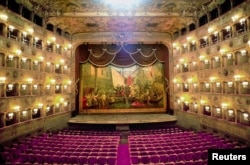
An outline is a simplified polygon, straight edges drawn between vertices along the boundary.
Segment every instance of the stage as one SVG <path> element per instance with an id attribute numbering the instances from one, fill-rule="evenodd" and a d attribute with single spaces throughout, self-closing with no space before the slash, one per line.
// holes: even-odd
<path id="1" fill-rule="evenodd" d="M 69 119 L 68 123 L 71 124 L 115 124 L 117 125 L 122 124 L 120 125 L 127 124 L 138 124 L 157 123 L 166 123 L 173 122 L 177 121 L 177 120 L 176 116 L 171 115 L 164 113 L 149 113 L 145 114 L 81 114 L 73 117 Z"/>

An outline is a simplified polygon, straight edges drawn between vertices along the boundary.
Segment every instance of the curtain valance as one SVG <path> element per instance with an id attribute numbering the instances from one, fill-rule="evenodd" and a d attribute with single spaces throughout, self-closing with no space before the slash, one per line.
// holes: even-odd
<path id="1" fill-rule="evenodd" d="M 165 45 L 161 44 L 129 44 L 125 45 L 109 44 L 89 44 L 87 45 L 83 44 L 77 47 L 76 53 L 78 53 L 79 57 L 79 63 L 82 63 L 89 62 L 96 66 L 103 67 L 103 66 L 112 65 L 122 67 L 128 67 L 136 64 L 142 66 L 149 66 L 156 62 L 159 62 L 164 63 L 166 58 L 169 54 L 168 49 Z"/>

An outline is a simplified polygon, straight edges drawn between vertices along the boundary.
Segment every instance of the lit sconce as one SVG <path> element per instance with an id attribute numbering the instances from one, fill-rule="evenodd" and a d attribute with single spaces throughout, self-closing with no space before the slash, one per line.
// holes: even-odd
<path id="1" fill-rule="evenodd" d="M 27 36 L 27 32 L 23 31 L 25 32 L 22 32 L 23 36 L 26 37 Z"/>
<path id="2" fill-rule="evenodd" d="M 173 79 L 173 81 L 175 84 L 177 80 L 175 79 Z"/>
<path id="3" fill-rule="evenodd" d="M 18 55 L 20 55 L 22 51 L 20 50 L 16 50 L 16 55 L 20 56 Z"/>
<path id="4" fill-rule="evenodd" d="M 177 64 L 176 67 L 179 68 L 179 64 Z"/>
<path id="5" fill-rule="evenodd" d="M 38 109 L 36 108 L 33 109 L 33 113 L 35 116 L 38 112 Z"/>
<path id="6" fill-rule="evenodd" d="M 38 61 L 36 60 L 33 61 L 34 65 L 38 65 Z"/>
<path id="7" fill-rule="evenodd" d="M 27 31 L 31 34 L 35 33 L 34 32 L 34 29 L 32 28 L 28 28 Z"/>
<path id="8" fill-rule="evenodd" d="M 205 101 L 204 100 L 200 100 L 200 104 L 203 105 L 204 105 Z"/>
<path id="9" fill-rule="evenodd" d="M 44 59 L 43 55 L 42 57 L 41 55 L 39 58 L 40 61 L 43 61 Z"/>
<path id="10" fill-rule="evenodd" d="M 227 109 L 227 104 L 226 103 L 222 103 L 221 105 L 222 109 Z"/>
<path id="11" fill-rule="evenodd" d="M 51 37 L 51 39 L 54 43 L 56 41 L 56 37 Z"/>
<path id="12" fill-rule="evenodd" d="M 245 22 L 247 20 L 245 18 L 241 18 L 239 21 L 242 26 Z"/>
<path id="13" fill-rule="evenodd" d="M 64 85 L 64 89 L 67 89 L 67 85 Z"/>
<path id="14" fill-rule="evenodd" d="M 220 114 L 221 113 L 221 109 L 220 108 L 216 108 L 216 113 Z"/>
<path id="15" fill-rule="evenodd" d="M 55 86 L 57 91 L 58 90 L 60 89 L 60 85 L 57 85 Z"/>
<path id="16" fill-rule="evenodd" d="M 50 106 L 47 106 L 46 108 L 46 112 L 49 112 L 50 110 Z"/>
<path id="17" fill-rule="evenodd" d="M 247 121 L 250 120 L 248 119 L 249 115 L 248 113 L 243 113 L 243 119 Z"/>
<path id="18" fill-rule="evenodd" d="M 209 63 L 209 60 L 205 59 L 207 60 L 204 60 L 204 63 L 207 64 Z"/>
<path id="19" fill-rule="evenodd" d="M 14 115 L 14 113 L 12 112 L 10 113 L 8 113 L 8 119 L 11 119 L 9 120 L 13 119 Z"/>
<path id="20" fill-rule="evenodd" d="M 67 70 L 68 66 L 66 65 L 65 64 L 64 69 Z"/>
<path id="21" fill-rule="evenodd" d="M 243 81 L 242 84 L 243 88 L 248 88 L 248 82 L 247 81 Z"/>
<path id="22" fill-rule="evenodd" d="M 181 102 L 178 98 L 177 103 L 178 104 L 182 103 Z"/>
<path id="23" fill-rule="evenodd" d="M 12 55 L 8 55 L 8 60 L 11 61 L 13 60 L 14 56 Z"/>
<path id="24" fill-rule="evenodd" d="M 221 85 L 221 83 L 220 82 L 216 82 L 216 86 L 218 89 Z"/>
<path id="25" fill-rule="evenodd" d="M 210 110 L 210 107 L 209 106 L 205 106 L 205 110 L 208 111 Z"/>
<path id="26" fill-rule="evenodd" d="M 59 103 L 57 103 L 56 106 L 57 109 L 59 107 Z"/>
<path id="27" fill-rule="evenodd" d="M 234 23 L 237 19 L 238 21 L 239 16 L 237 15 L 233 15 L 235 16 L 231 16 L 233 17 L 231 18 Z"/>
<path id="28" fill-rule="evenodd" d="M 38 37 L 34 37 L 35 43 L 40 39 Z"/>
<path id="29" fill-rule="evenodd" d="M 226 28 L 225 29 L 229 32 L 231 28 L 230 26 L 226 26 Z"/>
<path id="30" fill-rule="evenodd" d="M 20 106 L 16 106 L 12 109 L 14 109 L 14 111 L 19 112 L 20 110 Z"/>
<path id="31" fill-rule="evenodd" d="M 58 50 L 60 47 L 60 45 L 58 44 L 56 46 Z"/>
<path id="32" fill-rule="evenodd" d="M 27 81 L 28 83 L 32 83 L 33 81 L 33 79 L 32 78 L 28 78 Z"/>
<path id="33" fill-rule="evenodd" d="M 211 27 L 208 28 L 208 33 L 211 33 L 214 29 Z"/>
<path id="34" fill-rule="evenodd" d="M 215 82 L 213 81 L 217 78 L 213 77 L 210 77 L 210 81 L 213 82 Z"/>
<path id="35" fill-rule="evenodd" d="M 50 85 L 48 85 L 50 84 L 46 85 L 47 90 L 51 89 L 50 88 Z"/>
<path id="36" fill-rule="evenodd" d="M 190 84 L 192 82 L 192 78 L 189 78 L 188 81 Z"/>
<path id="37" fill-rule="evenodd" d="M 232 117 L 234 112 L 233 110 L 228 110 L 228 116 Z"/>
<path id="38" fill-rule="evenodd" d="M 209 83 L 205 83 L 205 87 L 208 88 L 209 88 L 210 84 Z"/>
<path id="39" fill-rule="evenodd" d="M 60 98 L 60 102 L 63 103 L 64 102 L 64 98 Z"/>
<path id="40" fill-rule="evenodd" d="M 8 89 L 9 90 L 13 90 L 13 86 L 15 86 L 13 84 L 9 84 L 7 85 Z"/>
<path id="41" fill-rule="evenodd" d="M 245 56 L 247 54 L 246 51 L 247 50 L 242 50 L 240 51 L 242 56 Z"/>
<path id="42" fill-rule="evenodd" d="M 187 44 L 183 44 L 183 47 L 186 48 L 187 46 Z"/>
<path id="43" fill-rule="evenodd" d="M 183 87 L 187 89 L 188 88 L 188 84 L 185 83 L 184 85 L 185 86 Z"/>
<path id="44" fill-rule="evenodd" d="M 194 109 L 197 109 L 198 106 L 197 103 L 194 103 L 193 105 Z"/>
<path id="45" fill-rule="evenodd" d="M 181 59 L 178 60 L 180 61 L 181 63 L 185 60 L 181 58 Z"/>
<path id="46" fill-rule="evenodd" d="M 43 106 L 43 104 L 41 103 L 40 104 L 39 102 L 38 107 L 40 110 Z"/>
<path id="47" fill-rule="evenodd" d="M 6 21 L 8 18 L 9 17 L 5 14 L 0 14 L 0 19 L 4 21 Z"/>
<path id="48" fill-rule="evenodd" d="M 197 87 L 197 83 L 194 83 L 193 86 L 195 89 Z"/>
<path id="49" fill-rule="evenodd" d="M 47 41 L 47 45 L 50 45 L 52 43 L 49 41 Z"/>
<path id="50" fill-rule="evenodd" d="M 247 42 L 249 47 L 250 47 L 250 40 Z"/>
<path id="51" fill-rule="evenodd" d="M 65 102 L 64 105 L 65 107 L 68 106 L 68 102 Z"/>
<path id="52" fill-rule="evenodd" d="M 27 86 L 26 84 L 22 84 L 22 89 L 25 90 L 26 90 Z"/>
<path id="53" fill-rule="evenodd" d="M 184 97 L 180 97 L 180 100 L 183 102 L 185 98 Z"/>
<path id="54" fill-rule="evenodd" d="M 193 46 L 194 44 L 195 46 L 196 41 L 194 40 L 191 42 Z"/>
<path id="55" fill-rule="evenodd" d="M 225 50 L 224 49 L 220 49 L 220 54 L 223 54 L 221 55 L 225 54 Z"/>
<path id="56" fill-rule="evenodd" d="M 50 82 L 52 83 L 50 84 L 52 84 L 56 83 L 55 82 L 54 78 L 53 80 L 52 78 Z"/>
<path id="57" fill-rule="evenodd" d="M 47 62 L 46 65 L 49 66 L 52 64 L 49 62 Z"/>
<path id="58" fill-rule="evenodd" d="M 192 62 L 193 65 L 196 65 L 196 62 Z"/>
<path id="59" fill-rule="evenodd" d="M 217 56 L 213 58 L 216 60 L 214 61 L 218 62 L 220 58 Z"/>
<path id="60" fill-rule="evenodd" d="M 228 59 L 231 59 L 232 58 L 232 54 L 228 53 L 227 56 Z"/>
<path id="61" fill-rule="evenodd" d="M 0 77 L 0 83 L 5 83 L 6 79 L 6 77 Z"/>
<path id="62" fill-rule="evenodd" d="M 202 60 L 206 57 L 204 55 L 200 55 L 199 58 L 201 60 Z"/>
<path id="63" fill-rule="evenodd" d="M 185 104 L 186 105 L 190 104 L 186 101 Z"/>
<path id="64" fill-rule="evenodd" d="M 38 89 L 38 85 L 36 84 L 34 84 L 33 87 L 35 90 Z"/>
<path id="65" fill-rule="evenodd" d="M 68 44 L 68 48 L 71 49 L 72 48 L 72 44 Z"/>
<path id="66" fill-rule="evenodd" d="M 240 75 L 235 75 L 234 77 L 235 81 L 239 81 L 241 77 Z"/>
<path id="67" fill-rule="evenodd" d="M 171 45 L 175 48 L 177 45 L 178 44 L 174 43 Z"/>
<path id="68" fill-rule="evenodd" d="M 188 65 L 187 63 L 186 63 L 183 64 L 186 69 Z"/>
<path id="69" fill-rule="evenodd" d="M 191 37 L 188 37 L 186 38 L 188 42 L 189 41 L 191 40 Z"/>
<path id="70" fill-rule="evenodd" d="M 27 59 L 28 58 L 23 58 L 21 59 L 23 63 L 26 63 Z"/>
<path id="71" fill-rule="evenodd" d="M 10 31 L 13 32 L 14 28 L 15 30 L 14 26 L 10 25 L 9 28 Z"/>
<path id="72" fill-rule="evenodd" d="M 218 31 L 215 31 L 214 34 L 214 36 L 217 36 L 218 35 Z"/>
<path id="73" fill-rule="evenodd" d="M 63 63 L 66 61 L 64 59 L 60 59 L 60 63 L 64 64 Z"/>
<path id="74" fill-rule="evenodd" d="M 55 66 L 57 69 L 61 66 L 59 64 L 55 64 Z"/>
<path id="75" fill-rule="evenodd" d="M 231 87 L 229 88 L 233 87 L 233 82 L 228 82 L 227 85 L 228 83 L 228 87 Z"/>
<path id="76" fill-rule="evenodd" d="M 69 79 L 68 84 L 71 85 L 72 81 L 70 80 Z"/>
<path id="77" fill-rule="evenodd" d="M 178 83 L 176 84 L 179 89 L 180 85 L 180 84 Z"/>
<path id="78" fill-rule="evenodd" d="M 25 116 L 23 117 L 27 116 L 27 111 L 22 111 L 22 116 Z"/>
<path id="79" fill-rule="evenodd" d="M 208 38 L 209 37 L 205 36 L 202 38 L 206 41 Z"/>

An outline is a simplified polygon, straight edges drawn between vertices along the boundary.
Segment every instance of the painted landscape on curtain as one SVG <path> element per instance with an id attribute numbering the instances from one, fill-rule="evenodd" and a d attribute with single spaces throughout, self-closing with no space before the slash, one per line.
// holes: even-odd
<path id="1" fill-rule="evenodd" d="M 164 90 L 164 71 L 162 63 L 156 63 L 150 66 L 144 67 L 137 65 L 132 66 L 127 68 L 120 67 L 116 67 L 112 65 L 105 67 L 96 67 L 89 63 L 81 64 L 81 80 L 82 104 L 82 108 L 85 109 L 91 108 L 92 109 L 110 109 L 151 108 L 164 108 L 163 101 L 165 93 Z"/>

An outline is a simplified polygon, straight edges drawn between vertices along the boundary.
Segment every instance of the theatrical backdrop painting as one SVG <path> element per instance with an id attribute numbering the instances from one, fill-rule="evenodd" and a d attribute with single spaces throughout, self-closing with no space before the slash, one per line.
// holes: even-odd
<path id="1" fill-rule="evenodd" d="M 93 51 L 92 49 L 89 49 L 89 54 L 87 60 L 83 61 L 83 59 L 79 67 L 80 71 L 79 84 L 80 107 L 81 112 L 110 112 L 114 113 L 125 112 L 145 112 L 164 111 L 166 102 L 166 88 L 164 72 L 164 62 L 158 58 L 155 52 L 157 50 L 152 48 L 150 53 L 142 52 L 141 50 L 129 51 L 124 47 L 118 47 L 112 51 L 105 49 L 98 53 Z M 110 57 L 108 56 L 113 56 L 112 60 L 101 65 L 99 58 L 103 58 L 103 56 Z M 132 57 L 136 52 L 139 56 L 137 54 L 137 59 Z M 123 63 L 123 65 L 119 64 L 119 58 Z M 125 66 L 124 61 L 129 62 Z"/>

